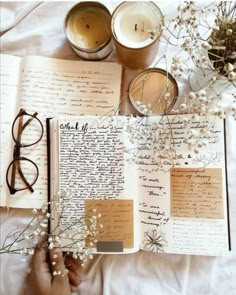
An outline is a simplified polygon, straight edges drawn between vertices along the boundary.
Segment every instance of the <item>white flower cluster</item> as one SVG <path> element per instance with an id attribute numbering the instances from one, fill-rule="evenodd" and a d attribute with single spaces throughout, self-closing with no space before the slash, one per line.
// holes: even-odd
<path id="1" fill-rule="evenodd" d="M 169 31 L 171 38 L 171 42 L 175 45 L 180 47 L 181 59 L 177 56 L 173 56 L 171 64 L 171 73 L 177 78 L 184 75 L 185 72 L 190 70 L 191 76 L 199 74 L 201 77 L 210 76 L 209 80 L 205 79 L 206 84 L 204 84 L 204 78 L 201 78 L 203 85 L 199 84 L 207 94 L 201 93 L 201 89 L 198 93 L 188 95 L 189 99 L 180 105 L 180 113 L 187 110 L 202 114 L 204 113 L 215 114 L 224 117 L 225 109 L 219 104 L 223 91 L 228 87 L 236 87 L 236 24 L 235 20 L 236 8 L 231 2 L 221 1 L 199 6 L 196 1 L 185 1 L 178 6 L 178 13 L 177 17 L 171 20 L 170 24 L 165 27 Z M 178 42 L 175 44 L 173 38 Z M 213 106 L 216 101 L 217 105 Z"/>
<path id="2" fill-rule="evenodd" d="M 7 253 L 16 253 L 25 256 L 34 254 L 35 248 L 43 242 L 41 241 L 47 241 L 47 249 L 51 250 L 55 248 L 63 246 L 63 248 L 67 249 L 68 253 L 72 253 L 74 258 L 80 258 L 82 265 L 87 261 L 88 256 L 91 260 L 93 257 L 92 253 L 94 252 L 97 240 L 97 236 L 102 230 L 103 226 L 99 221 L 101 214 L 94 208 L 92 212 L 91 217 L 85 225 L 84 219 L 80 219 L 75 223 L 66 226 L 60 225 L 60 220 L 50 233 L 48 230 L 48 225 L 55 212 L 63 214 L 63 210 L 64 198 L 70 199 L 70 193 L 66 192 L 64 193 L 58 192 L 54 197 L 52 201 L 44 204 L 41 209 L 33 209 L 32 211 L 33 217 L 27 226 L 21 231 L 17 229 L 14 231 L 9 233 L 0 249 L 0 254 Z M 56 272 L 52 275 L 64 275 L 64 272 Z M 62 241 L 66 241 L 66 244 L 62 244 Z M 51 205 L 50 212 L 47 210 Z M 53 261 L 54 265 L 57 262 Z"/>
<path id="3" fill-rule="evenodd" d="M 224 69 L 226 73 L 228 80 L 232 82 L 236 82 L 236 62 L 234 65 L 230 63 L 227 63 L 224 67 Z"/>
<path id="4" fill-rule="evenodd" d="M 48 207 L 49 203 L 45 203 L 41 209 L 33 209 L 32 212 L 33 216 L 30 221 L 22 231 L 19 231 L 19 229 L 14 230 L 7 235 L 5 239 L 3 244 L 0 248 L 0 253 L 13 253 L 20 254 L 25 256 L 34 254 L 35 247 L 40 243 L 42 239 L 48 235 L 48 225 L 50 214 L 48 211 Z"/>
<path id="5" fill-rule="evenodd" d="M 182 77 L 183 73 L 185 73 L 188 69 L 188 67 L 183 59 L 177 56 L 173 57 L 171 65 L 171 73 L 176 77 Z"/>
<path id="6" fill-rule="evenodd" d="M 125 158 L 128 163 L 132 163 L 140 165 L 145 164 L 146 161 L 150 162 L 158 167 L 157 170 L 162 170 L 166 168 L 164 164 L 168 163 L 173 166 L 177 159 L 176 151 L 173 145 L 172 131 L 168 122 L 159 121 L 151 122 L 148 117 L 137 117 L 135 121 L 131 119 L 127 125 L 128 134 L 129 140 L 133 148 L 127 148 L 125 151 L 126 156 Z M 149 156 L 145 155 L 150 152 Z"/>
<path id="7" fill-rule="evenodd" d="M 97 238 L 99 234 L 102 230 L 103 226 L 100 222 L 101 214 L 97 212 L 97 211 L 94 207 L 89 214 L 91 215 L 90 218 L 84 220 L 84 217 L 78 217 L 77 210 L 71 210 L 71 214 L 64 216 L 64 223 L 59 222 L 53 229 L 52 233 L 48 237 L 48 248 L 51 249 L 62 245 L 63 240 L 63 247 L 67 252 L 68 255 L 70 252 L 75 259 L 80 258 L 82 267 L 89 257 L 89 259 L 93 259 L 93 254 L 96 248 Z M 52 203 L 57 205 L 52 208 L 52 215 L 57 214 L 59 209 L 61 216 L 63 216 L 65 208 L 65 204 L 70 205 L 66 207 L 73 208 L 74 205 L 76 209 L 76 205 L 74 201 L 70 192 L 68 191 L 61 193 L 60 191 L 58 194 L 59 198 L 54 199 Z"/>
<path id="8" fill-rule="evenodd" d="M 148 116 L 152 114 L 152 108 L 151 104 L 147 104 L 147 105 L 144 103 L 138 100 L 138 101 L 135 102 L 136 105 L 138 110 L 139 110 L 140 113 L 146 116 Z"/>

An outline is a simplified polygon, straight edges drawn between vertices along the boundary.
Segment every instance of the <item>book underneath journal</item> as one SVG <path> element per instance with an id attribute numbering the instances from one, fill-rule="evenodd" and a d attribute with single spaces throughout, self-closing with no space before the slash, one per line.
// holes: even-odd
<path id="1" fill-rule="evenodd" d="M 184 126 L 183 117 L 191 119 L 189 115 L 157 116 L 145 118 L 140 118 L 116 116 L 106 117 L 82 116 L 53 118 L 48 121 L 48 130 L 50 181 L 49 191 L 52 200 L 57 191 L 69 191 L 71 195 L 73 206 L 65 206 L 63 215 L 55 213 L 51 222 L 51 231 L 55 228 L 58 222 L 68 226 L 75 221 L 78 216 L 86 216 L 91 208 L 96 208 L 102 215 L 103 233 L 98 234 L 96 252 L 110 252 L 127 253 L 134 252 L 140 249 L 157 252 L 204 255 L 222 255 L 228 252 L 230 247 L 229 239 L 226 174 L 224 120 L 210 118 L 202 122 L 196 120 L 191 122 L 193 128 L 202 128 L 211 126 L 213 119 L 214 123 L 209 129 L 214 135 L 209 143 L 197 154 L 189 150 L 188 145 L 185 140 L 188 132 Z M 174 163 L 170 161 L 161 161 L 161 156 L 153 145 L 157 145 L 155 136 L 160 125 L 171 124 L 176 155 Z M 66 219 L 74 209 L 74 213 L 70 219 Z"/>
<path id="2" fill-rule="evenodd" d="M 114 114 L 119 106 L 120 98 L 122 74 L 122 66 L 116 63 L 110 62 L 93 62 L 74 60 L 65 60 L 35 56 L 20 57 L 0 54 L 0 59 L 0 84 L 1 100 L 0 107 L 1 137 L 1 147 L 0 151 L 1 167 L 0 206 L 4 206 L 20 208 L 40 208 L 43 203 L 47 201 L 47 154 L 46 131 L 46 118 L 61 115 L 97 115 Z M 21 156 L 28 155 L 37 165 L 39 169 L 39 177 L 34 186 L 34 192 L 32 193 L 28 190 L 20 191 L 13 195 L 10 194 L 6 182 L 6 174 L 7 168 L 13 157 L 14 142 L 12 136 L 12 124 L 21 107 L 31 114 L 38 111 L 38 117 L 44 125 L 44 134 L 42 140 L 36 145 L 32 149 L 26 148 L 21 151 Z"/>

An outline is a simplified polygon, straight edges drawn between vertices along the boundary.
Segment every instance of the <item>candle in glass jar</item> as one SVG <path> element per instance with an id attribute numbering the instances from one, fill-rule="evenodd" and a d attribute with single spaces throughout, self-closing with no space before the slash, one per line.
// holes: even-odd
<path id="1" fill-rule="evenodd" d="M 160 36 L 163 19 L 160 9 L 152 2 L 124 2 L 113 12 L 111 25 L 114 43 L 115 43 L 118 56 L 123 64 L 129 67 L 133 68 L 146 67 L 152 62 L 156 54 L 158 46 L 158 41 Z"/>
<path id="2" fill-rule="evenodd" d="M 100 3 L 96 2 L 80 2 L 71 9 L 67 15 L 65 22 L 65 32 L 70 42 L 72 47 L 79 56 L 86 59 L 100 59 L 106 57 L 110 53 L 112 49 L 111 34 L 110 23 L 111 25 L 111 17 L 110 13 L 105 6 Z"/>
<path id="3" fill-rule="evenodd" d="M 152 68 L 144 71 L 137 75 L 131 82 L 129 88 L 129 97 L 132 104 L 136 110 L 140 113 L 144 115 L 152 115 L 168 113 L 171 109 L 175 103 L 178 95 L 178 87 L 176 81 L 169 73 L 162 69 L 156 68 Z"/>

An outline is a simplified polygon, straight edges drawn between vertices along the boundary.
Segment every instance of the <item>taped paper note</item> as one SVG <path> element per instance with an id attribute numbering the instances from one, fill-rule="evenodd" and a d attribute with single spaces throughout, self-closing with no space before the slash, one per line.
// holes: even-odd
<path id="1" fill-rule="evenodd" d="M 173 168 L 170 170 L 171 190 L 171 215 L 174 217 L 205 218 L 210 218 L 219 219 L 224 218 L 223 193 L 222 186 L 222 168 Z"/>
<path id="2" fill-rule="evenodd" d="M 134 244 L 134 234 L 133 230 L 134 226 L 133 221 L 133 200 L 116 199 L 116 200 L 94 200 L 85 200 L 85 212 L 86 220 L 92 217 L 92 209 L 96 209 L 98 214 L 102 215 L 99 221 L 103 226 L 103 227 L 97 238 L 98 241 L 119 241 L 123 242 L 123 248 L 133 248 Z"/>

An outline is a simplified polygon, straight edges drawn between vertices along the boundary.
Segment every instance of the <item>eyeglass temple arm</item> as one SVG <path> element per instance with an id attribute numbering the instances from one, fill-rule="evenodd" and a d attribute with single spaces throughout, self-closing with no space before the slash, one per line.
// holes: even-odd
<path id="1" fill-rule="evenodd" d="M 31 185 L 29 184 L 24 176 L 24 175 L 21 169 L 20 161 L 17 161 L 17 168 L 20 175 L 23 181 L 29 190 L 33 193 L 34 191 Z"/>
<path id="2" fill-rule="evenodd" d="M 20 162 L 19 162 L 17 166 L 20 175 L 25 184 L 29 190 L 33 193 L 34 191 L 31 185 L 29 184 L 24 176 L 23 171 L 22 173 Z M 38 114 L 38 112 L 36 112 L 31 116 L 33 117 L 29 119 L 23 124 L 21 132 L 26 128 L 29 123 L 30 125 L 30 123 Z"/>
<path id="3" fill-rule="evenodd" d="M 31 121 L 35 118 L 36 118 L 36 117 L 38 114 L 38 112 L 35 112 L 30 119 L 27 120 L 22 126 L 21 133 L 27 126 L 28 125 L 29 125 Z"/>
<path id="4" fill-rule="evenodd" d="M 17 142 L 20 142 L 21 138 L 22 130 L 23 130 L 22 128 L 23 118 L 21 115 L 19 118 L 18 132 L 17 137 Z M 15 187 L 15 183 L 16 169 L 16 163 L 14 162 L 12 167 L 11 176 L 11 187 Z M 24 112 L 24 110 L 21 110 L 21 112 Z M 15 154 L 15 149 L 14 151 L 14 156 Z"/>
<path id="5" fill-rule="evenodd" d="M 16 169 L 17 168 L 20 175 L 23 181 L 27 187 L 31 192 L 35 192 L 34 191 L 32 187 L 27 181 L 21 169 L 20 161 L 17 161 L 17 166 L 14 162 L 13 164 L 12 171 L 11 183 L 11 187 L 15 187 L 15 183 Z M 17 141 L 20 142 L 21 138 L 21 136 L 22 132 L 27 125 L 36 117 L 38 113 L 36 111 L 32 116 L 33 118 L 28 119 L 25 124 L 22 125 L 23 121 L 23 117 L 21 115 L 19 118 L 18 132 Z M 20 156 L 20 155 L 21 154 L 17 155 Z"/>

